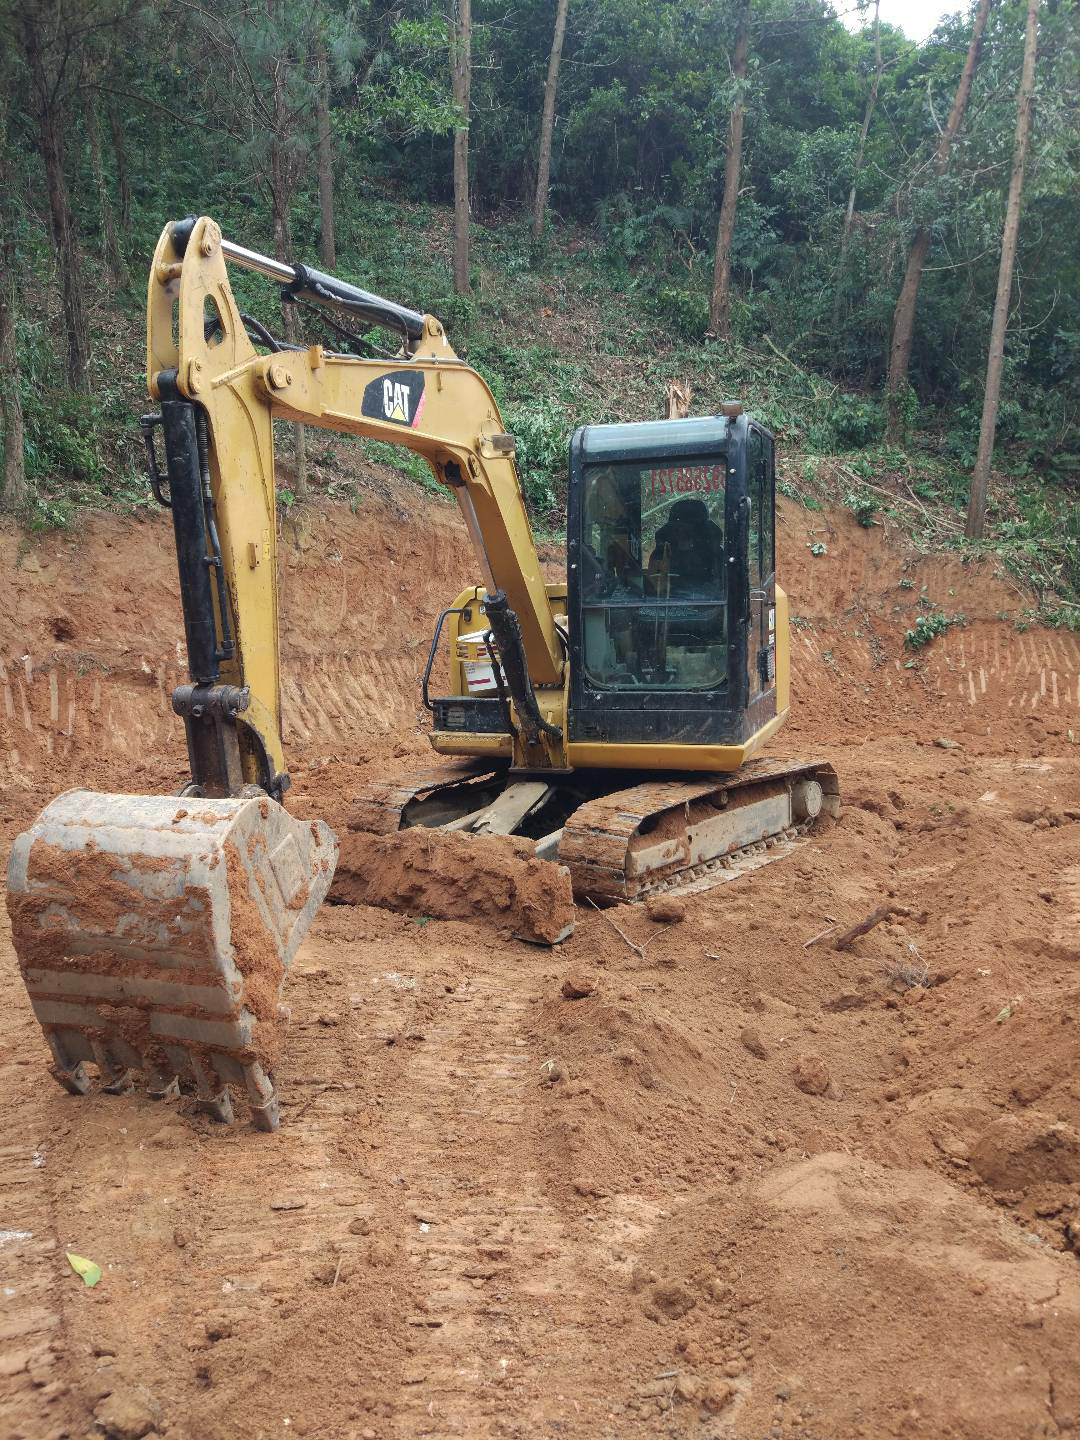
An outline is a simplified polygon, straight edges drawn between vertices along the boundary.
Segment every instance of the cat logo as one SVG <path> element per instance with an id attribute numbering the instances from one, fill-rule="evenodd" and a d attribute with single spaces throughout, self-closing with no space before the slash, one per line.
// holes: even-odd
<path id="1" fill-rule="evenodd" d="M 423 372 L 415 370 L 400 370 L 377 378 L 366 385 L 360 412 L 366 417 L 414 428 L 420 420 L 425 400 L 425 378 Z"/>
<path id="2" fill-rule="evenodd" d="M 383 382 L 383 408 L 384 414 L 387 418 L 405 423 L 409 422 L 410 393 L 406 385 L 386 379 Z"/>

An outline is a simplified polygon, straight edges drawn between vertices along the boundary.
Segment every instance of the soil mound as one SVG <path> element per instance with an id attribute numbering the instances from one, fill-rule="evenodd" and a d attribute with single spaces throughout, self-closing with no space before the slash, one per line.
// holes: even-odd
<path id="1" fill-rule="evenodd" d="M 677 1328 L 678 1367 L 707 1387 L 731 1385 L 726 1415 L 740 1434 L 793 1433 L 835 1436 L 955 1435 L 975 1440 L 1014 1440 L 1048 1422 L 1069 1425 L 1080 1404 L 1080 1376 L 1064 1358 L 1080 1340 L 1080 1281 L 1073 1263 L 1034 1247 L 971 1199 L 929 1172 L 888 1169 L 840 1152 L 825 1152 L 778 1167 L 759 1180 L 716 1193 L 660 1225 L 637 1273 L 637 1305 L 653 1325 Z M 828 1423 L 839 1396 L 848 1396 L 848 1421 Z M 1045 1355 L 1049 1344 L 1060 1358 L 1047 1385 Z"/>
<path id="2" fill-rule="evenodd" d="M 1080 1184 L 1080 1135 L 1073 1127 L 1059 1121 L 1054 1116 L 1028 1110 L 1023 1116 L 1003 1115 L 995 1121 L 976 1143 L 971 1156 L 972 1167 L 986 1184 L 997 1191 L 1022 1190 L 1039 1181 L 1054 1181 L 1069 1185 Z"/>
<path id="3" fill-rule="evenodd" d="M 444 919 L 488 920 L 510 935 L 540 944 L 555 945 L 573 930 L 575 911 L 569 872 L 565 867 L 535 858 L 531 842 L 510 836 L 477 836 L 413 827 L 387 836 L 349 830 L 343 833 L 337 871 L 328 897 L 331 903 L 371 905 Z"/>

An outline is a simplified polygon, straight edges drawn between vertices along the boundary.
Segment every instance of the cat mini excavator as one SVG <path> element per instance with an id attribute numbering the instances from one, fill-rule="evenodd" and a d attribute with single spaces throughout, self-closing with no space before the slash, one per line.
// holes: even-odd
<path id="1" fill-rule="evenodd" d="M 161 411 L 144 419 L 152 488 L 173 519 L 190 678 L 172 697 L 186 728 L 191 780 L 179 797 L 106 795 L 75 789 L 57 798 L 15 842 L 8 870 L 8 902 L 19 963 L 63 1086 L 84 1094 L 91 1062 L 107 1091 L 128 1090 L 140 1069 L 159 1098 L 190 1088 L 208 1114 L 231 1118 L 229 1086 L 246 1089 L 257 1126 L 277 1125 L 272 1068 L 281 1040 L 280 990 L 285 971 L 332 880 L 338 843 L 325 824 L 297 822 L 281 804 L 288 784 L 281 732 L 273 420 L 288 420 L 404 445 L 425 459 L 459 504 L 481 574 L 439 617 L 422 686 L 442 769 L 383 782 L 356 799 L 350 828 L 384 834 L 412 826 L 527 837 L 539 856 L 568 866 L 575 891 L 602 902 L 715 883 L 781 853 L 818 815 L 839 810 L 837 779 L 829 764 L 755 759 L 786 718 L 789 697 L 787 601 L 774 576 L 773 438 L 732 404 L 716 417 L 581 428 L 570 443 L 567 581 L 547 584 L 534 544 L 508 434 L 487 383 L 453 352 L 440 322 L 305 266 L 285 264 L 228 241 L 206 216 L 166 225 L 153 258 L 148 293 L 148 386 Z M 226 263 L 255 271 L 279 285 L 287 302 L 311 305 L 361 349 L 374 347 L 346 326 L 381 329 L 400 339 L 398 353 L 367 356 L 285 344 L 236 306 Z M 431 675 L 443 633 L 452 647 L 448 693 L 431 697 Z M 160 428 L 165 459 L 162 473 L 154 436 Z"/>

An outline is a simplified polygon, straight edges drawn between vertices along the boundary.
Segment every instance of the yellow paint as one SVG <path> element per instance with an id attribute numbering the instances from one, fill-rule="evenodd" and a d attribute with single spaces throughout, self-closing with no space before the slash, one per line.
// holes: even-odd
<path id="1" fill-rule="evenodd" d="M 238 641 L 236 661 L 221 666 L 224 681 L 249 686 L 262 717 L 270 717 L 269 733 L 259 732 L 273 767 L 285 769 L 281 741 L 276 531 L 272 420 L 285 419 L 407 446 L 428 460 L 437 479 L 454 490 L 473 536 L 486 582 L 504 590 L 520 622 L 534 685 L 552 687 L 544 701 L 545 714 L 562 710 L 550 697 L 563 695 L 565 665 L 512 454 L 491 441 L 506 430 L 487 382 L 457 357 L 437 320 L 426 316 L 424 334 L 413 353 L 390 361 L 330 356 L 318 348 L 260 357 L 248 339 L 230 287 L 217 227 L 205 216 L 197 222 L 182 258 L 173 249 L 171 224 L 162 233 L 151 265 L 147 309 L 147 376 L 150 393 L 160 399 L 159 373 L 175 369 L 180 392 L 205 407 L 211 435 L 211 469 L 226 581 L 232 601 Z M 396 394 L 388 419 L 360 413 L 367 385 L 403 371 L 424 374 L 423 406 L 408 425 Z M 203 311 L 212 303 L 221 318 L 225 338 L 206 343 Z M 529 756 L 533 763 L 562 764 L 561 746 L 553 745 Z M 255 780 L 254 753 L 242 744 L 245 778 Z M 265 562 L 250 566 L 251 544 L 256 544 Z"/>
<path id="2" fill-rule="evenodd" d="M 513 757 L 513 745 L 510 735 L 493 735 L 451 731 L 432 731 L 429 738 L 433 748 L 440 754 L 470 756 L 495 759 Z"/>
<path id="3" fill-rule="evenodd" d="M 623 768 L 654 771 L 713 772 L 734 772 L 758 752 L 766 742 L 776 734 L 788 717 L 785 709 L 741 745 L 630 744 L 601 742 L 569 742 L 566 748 L 571 767 Z"/>
<path id="4" fill-rule="evenodd" d="M 256 391 L 255 370 L 259 357 L 248 339 L 230 288 L 220 247 L 216 242 L 207 256 L 202 251 L 209 220 L 198 220 L 181 263 L 179 280 L 159 281 L 162 268 L 175 259 L 169 226 L 160 237 L 151 270 L 148 297 L 148 376 L 151 392 L 158 395 L 157 375 L 161 370 L 178 369 L 180 391 L 189 391 L 192 374 L 197 374 L 196 398 L 206 411 L 210 433 L 210 466 L 225 576 L 236 628 L 237 650 L 234 660 L 221 662 L 222 681 L 250 687 L 252 702 L 239 730 L 245 781 L 257 781 L 255 750 L 244 739 L 244 725 L 257 730 L 274 772 L 286 771 L 281 737 L 276 514 L 271 411 Z M 204 337 L 204 309 L 208 296 L 216 306 L 225 334 L 218 344 L 208 345 Z M 266 563 L 249 565 L 250 545 L 263 552 Z M 178 314 L 174 340 L 172 318 L 174 305 Z"/>
<path id="5" fill-rule="evenodd" d="M 790 635 L 789 602 L 787 594 L 778 584 L 775 589 L 776 624 L 775 651 L 775 667 L 776 701 L 778 714 L 786 714 L 790 706 Z"/>

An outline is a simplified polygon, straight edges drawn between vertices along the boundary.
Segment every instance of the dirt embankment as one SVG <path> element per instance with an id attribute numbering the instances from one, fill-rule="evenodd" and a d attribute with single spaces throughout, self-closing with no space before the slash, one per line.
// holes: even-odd
<path id="1" fill-rule="evenodd" d="M 44 1080 L 44 1049 L 8 948 L 0 972 L 6 1136 L 0 1171 L 5 1310 L 0 1322 L 0 1429 L 14 1438 L 157 1435 L 177 1440 L 237 1440 L 292 1433 L 332 1440 L 458 1435 L 685 1436 L 1009 1440 L 1070 1434 L 1080 1426 L 1080 1084 L 1077 1077 L 1080 1012 L 1080 647 L 1070 634 L 1018 629 L 997 617 L 1024 604 L 1003 580 L 952 561 L 917 562 L 849 519 L 783 509 L 781 575 L 792 597 L 795 713 L 777 751 L 826 757 L 842 776 L 842 817 L 787 859 L 684 902 L 684 918 L 662 922 L 638 908 L 579 912 L 573 938 L 548 953 L 461 918 L 418 920 L 363 906 L 325 908 L 285 987 L 292 1015 L 281 1071 L 282 1130 L 266 1137 L 131 1096 L 70 1099 Z M 6 832 L 64 784 L 154 788 L 180 780 L 185 757 L 167 695 L 179 672 L 179 618 L 166 521 L 132 532 L 105 519 L 27 554 L 0 600 L 0 757 Z M 314 509 L 285 548 L 286 713 L 297 809 L 339 824 L 357 783 L 429 760 L 417 691 L 433 618 L 473 569 L 453 512 L 403 497 L 387 510 Z M 928 605 L 968 617 L 922 652 L 904 650 L 903 633 Z M 888 898 L 898 911 L 846 950 L 828 942 Z M 63 1259 L 68 1248 L 103 1265 L 101 1284 L 86 1290 Z"/>

